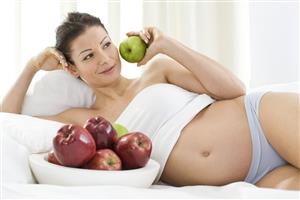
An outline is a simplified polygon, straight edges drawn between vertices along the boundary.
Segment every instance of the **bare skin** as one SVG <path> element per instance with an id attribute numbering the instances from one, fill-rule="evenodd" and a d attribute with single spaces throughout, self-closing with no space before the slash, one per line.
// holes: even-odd
<path id="1" fill-rule="evenodd" d="M 24 96 L 32 78 L 38 70 L 54 70 L 63 68 L 76 77 L 80 76 L 94 91 L 96 95 L 96 101 L 90 109 L 84 108 L 73 108 L 53 116 L 39 116 L 40 118 L 83 125 L 87 119 L 96 115 L 101 115 L 113 123 L 134 97 L 144 88 L 155 83 L 168 83 L 177 85 L 187 90 L 201 94 L 205 93 L 218 100 L 203 110 L 182 130 L 181 134 L 168 159 L 161 178 L 165 182 L 179 186 L 200 184 L 211 185 L 222 185 L 236 181 L 243 181 L 247 174 L 251 163 L 252 153 L 251 139 L 244 106 L 244 86 L 234 75 L 214 61 L 188 48 L 176 41 L 164 35 L 154 27 L 146 28 L 144 32 L 131 32 L 127 35 L 139 35 L 150 45 L 144 58 L 138 65 L 145 65 L 145 71 L 139 79 L 130 80 L 120 76 L 121 66 L 117 48 L 108 44 L 110 40 L 105 31 L 99 27 L 91 27 L 72 42 L 72 58 L 75 64 L 66 63 L 59 52 L 49 53 L 48 49 L 36 58 L 30 61 L 17 81 L 3 101 L 1 111 L 5 112 L 20 113 Z M 288 161 L 291 165 L 275 169 L 260 180 L 257 185 L 261 187 L 267 187 L 291 189 L 300 189 L 299 182 L 299 126 L 299 94 L 269 93 L 262 98 L 260 109 L 260 115 L 262 126 L 266 133 L 266 137 L 282 157 Z M 152 59 L 156 54 L 162 53 L 173 59 Z M 109 74 L 102 72 L 112 68 Z M 285 134 L 284 141 L 282 137 L 283 130 Z M 277 123 L 283 120 L 287 123 Z M 85 49 L 91 49 L 82 53 Z M 289 103 L 283 105 L 283 101 Z"/>
<path id="2" fill-rule="evenodd" d="M 222 185 L 237 181 L 244 181 L 251 163 L 251 140 L 243 103 L 243 96 L 235 99 L 229 100 L 217 101 L 198 114 L 183 130 L 179 139 L 169 157 L 161 178 L 166 182 L 174 184 L 178 186 L 203 184 L 208 185 Z"/>

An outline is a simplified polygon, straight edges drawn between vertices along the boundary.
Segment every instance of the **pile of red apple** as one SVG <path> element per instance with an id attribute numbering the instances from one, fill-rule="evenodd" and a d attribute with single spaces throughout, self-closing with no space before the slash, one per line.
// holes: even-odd
<path id="1" fill-rule="evenodd" d="M 68 167 L 72 167 L 88 169 L 107 170 L 123 170 L 140 168 L 145 166 L 149 160 L 152 148 L 151 140 L 144 134 L 140 132 L 131 132 L 119 137 L 116 131 L 110 122 L 100 116 L 97 116 L 87 120 L 83 127 L 79 126 L 80 125 L 68 124 L 63 126 L 58 130 L 56 135 L 53 140 L 53 150 L 48 153 L 48 161 L 52 163 Z"/>

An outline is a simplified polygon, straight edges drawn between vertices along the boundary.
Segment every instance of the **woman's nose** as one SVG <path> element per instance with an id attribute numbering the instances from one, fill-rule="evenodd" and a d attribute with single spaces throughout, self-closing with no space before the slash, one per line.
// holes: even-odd
<path id="1" fill-rule="evenodd" d="M 110 60 L 110 58 L 108 54 L 100 50 L 98 54 L 99 55 L 98 58 L 98 64 L 102 65 L 107 64 L 109 64 Z"/>

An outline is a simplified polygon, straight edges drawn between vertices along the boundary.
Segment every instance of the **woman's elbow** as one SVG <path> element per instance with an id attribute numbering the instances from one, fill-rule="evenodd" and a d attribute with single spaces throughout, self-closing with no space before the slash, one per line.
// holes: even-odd
<path id="1" fill-rule="evenodd" d="M 233 96 L 237 97 L 244 96 L 246 93 L 246 89 L 245 85 L 241 80 L 239 84 L 238 83 L 235 89 L 235 95 Z"/>
<path id="2" fill-rule="evenodd" d="M 233 99 L 238 97 L 243 96 L 246 94 L 246 88 L 244 84 L 242 82 L 241 84 L 237 84 L 233 87 L 229 88 L 231 89 L 226 90 L 222 90 L 223 95 L 221 95 L 218 99 L 222 100 L 223 98 L 223 100 L 228 99 Z"/>

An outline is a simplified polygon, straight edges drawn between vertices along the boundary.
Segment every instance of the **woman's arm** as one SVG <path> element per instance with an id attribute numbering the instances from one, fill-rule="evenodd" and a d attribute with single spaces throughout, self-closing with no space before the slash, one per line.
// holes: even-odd
<path id="1" fill-rule="evenodd" d="M 129 32 L 128 35 L 139 35 L 149 46 L 143 60 L 137 65 L 142 65 L 149 61 L 154 55 L 161 53 L 167 55 L 174 60 L 162 59 L 154 63 L 164 69 L 160 69 L 166 76 L 167 81 L 193 91 L 201 93 L 205 93 L 217 99 L 228 99 L 237 97 L 245 94 L 245 86 L 235 75 L 215 61 L 187 47 L 174 39 L 164 35 L 156 27 L 150 27 L 138 32 Z"/>
<path id="2" fill-rule="evenodd" d="M 4 98 L 1 104 L 1 112 L 7 112 L 20 114 L 22 110 L 22 107 L 26 93 L 31 82 L 35 74 L 40 70 L 44 70 L 49 71 L 58 69 L 62 69 L 63 66 L 68 66 L 64 58 L 61 53 L 56 50 L 52 48 L 47 48 L 37 56 L 33 58 L 29 61 L 20 75 L 12 87 Z"/>
<path id="3" fill-rule="evenodd" d="M 189 48 L 175 40 L 169 37 L 165 37 L 162 43 L 161 48 L 161 52 L 174 59 L 175 60 L 191 72 L 207 91 L 217 97 L 222 98 L 232 98 L 240 96 L 245 94 L 245 86 L 235 75 L 215 61 L 202 54 L 199 53 Z"/>
<path id="4" fill-rule="evenodd" d="M 25 95 L 32 80 L 34 76 L 38 70 L 34 67 L 33 66 L 32 60 L 28 62 L 28 63 L 14 84 L 7 94 L 3 99 L 1 106 L 1 112 L 5 112 L 14 113 L 20 114 L 22 110 L 22 107 Z"/>

